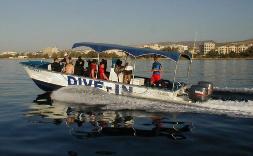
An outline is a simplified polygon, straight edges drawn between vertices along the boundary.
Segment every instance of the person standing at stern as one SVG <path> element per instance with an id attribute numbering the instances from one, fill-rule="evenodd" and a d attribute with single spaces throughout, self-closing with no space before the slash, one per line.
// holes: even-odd
<path id="1" fill-rule="evenodd" d="M 152 86 L 157 84 L 158 81 L 161 80 L 161 76 L 162 66 L 158 61 L 158 57 L 156 56 L 154 56 L 154 63 L 152 65 L 152 73 L 153 71 L 150 82 Z"/>

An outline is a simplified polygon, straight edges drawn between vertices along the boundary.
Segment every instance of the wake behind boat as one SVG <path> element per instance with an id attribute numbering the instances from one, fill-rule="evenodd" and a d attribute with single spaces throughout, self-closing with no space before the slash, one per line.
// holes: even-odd
<path id="1" fill-rule="evenodd" d="M 154 86 L 150 86 L 150 78 L 142 77 L 135 75 L 135 63 L 133 65 L 131 79 L 130 83 L 125 83 L 117 77 L 112 67 L 109 74 L 110 80 L 106 80 L 96 79 L 85 76 L 79 76 L 70 74 L 66 74 L 61 72 L 55 72 L 48 69 L 49 62 L 39 61 L 33 61 L 21 62 L 29 76 L 36 84 L 40 89 L 47 91 L 51 91 L 56 90 L 62 87 L 70 86 L 74 86 L 93 87 L 101 90 L 110 94 L 120 95 L 133 97 L 137 98 L 141 98 L 157 100 L 179 103 L 190 103 L 193 101 L 205 101 L 209 99 L 212 93 L 213 87 L 212 83 L 208 82 L 201 81 L 196 85 L 186 85 L 186 83 L 178 82 L 176 80 L 177 66 L 181 56 L 189 60 L 189 65 L 187 75 L 189 80 L 190 66 L 192 62 L 192 57 L 191 53 L 187 52 L 183 53 L 175 52 L 167 52 L 149 49 L 131 47 L 118 45 L 99 43 L 95 43 L 83 42 L 81 43 L 75 43 L 72 48 L 83 47 L 87 47 L 91 48 L 97 52 L 99 61 L 99 54 L 100 54 L 109 50 L 116 49 L 120 50 L 133 58 L 134 62 L 137 61 L 137 58 L 145 56 L 153 56 L 162 57 L 175 62 L 175 66 L 173 82 L 166 80 L 161 80 Z"/>

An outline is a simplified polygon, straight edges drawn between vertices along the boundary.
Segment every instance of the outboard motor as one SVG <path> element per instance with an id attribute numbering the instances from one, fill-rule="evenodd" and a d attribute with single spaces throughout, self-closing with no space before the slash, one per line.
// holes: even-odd
<path id="1" fill-rule="evenodd" d="M 199 81 L 198 84 L 199 86 L 206 87 L 208 90 L 208 96 L 211 96 L 213 92 L 213 83 L 205 81 Z"/>
<path id="2" fill-rule="evenodd" d="M 206 101 L 209 99 L 208 93 L 208 89 L 205 87 L 198 85 L 192 85 L 189 90 L 189 99 L 190 99 L 195 102 L 197 101 L 201 102 Z"/>

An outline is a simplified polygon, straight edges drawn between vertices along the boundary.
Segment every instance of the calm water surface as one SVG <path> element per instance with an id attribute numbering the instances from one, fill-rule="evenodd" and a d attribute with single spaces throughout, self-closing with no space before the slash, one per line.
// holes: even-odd
<path id="1" fill-rule="evenodd" d="M 0 101 L 1 105 L 0 114 L 0 155 L 9 156 L 47 155 L 52 156 L 60 155 L 64 156 L 73 155 L 145 155 L 211 155 L 253 155 L 253 137 L 252 133 L 253 127 L 253 118 L 250 109 L 247 116 L 239 114 L 243 107 L 252 109 L 252 101 L 247 102 L 229 102 L 215 101 L 204 106 L 216 105 L 216 109 L 219 105 L 223 108 L 218 113 L 211 107 L 200 110 L 194 107 L 180 106 L 169 104 L 167 105 L 145 101 L 140 102 L 134 99 L 124 102 L 118 101 L 118 104 L 125 105 L 124 109 L 120 108 L 95 106 L 90 106 L 79 104 L 55 102 L 51 104 L 43 101 L 33 102 L 39 94 L 43 94 L 28 77 L 21 66 L 14 60 L 0 60 Z M 211 81 L 218 87 L 242 88 L 253 89 L 253 61 L 241 60 L 207 61 L 194 61 L 192 66 L 191 83 L 195 83 L 200 80 L 206 80 Z M 146 71 L 151 67 L 150 63 L 145 61 L 137 63 L 137 72 Z M 185 67 L 186 61 L 182 61 L 179 66 L 182 71 L 187 69 Z M 178 72 L 178 79 L 184 80 L 185 72 Z M 171 70 L 173 65 L 162 62 L 163 66 Z M 171 73 L 164 73 L 164 77 L 171 78 Z M 149 75 L 148 72 L 143 75 Z"/>

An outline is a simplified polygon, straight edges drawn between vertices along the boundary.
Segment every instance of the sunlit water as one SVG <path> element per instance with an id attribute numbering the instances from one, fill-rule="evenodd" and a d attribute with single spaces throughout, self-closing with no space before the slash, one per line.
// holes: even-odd
<path id="1" fill-rule="evenodd" d="M 206 103 L 200 103 L 189 105 L 180 105 L 169 103 L 151 101 L 107 95 L 102 92 L 95 91 L 97 94 L 90 96 L 82 92 L 90 92 L 81 88 L 64 88 L 54 92 L 52 96 L 55 100 L 51 105 L 47 102 L 38 100 L 37 102 L 33 102 L 39 95 L 44 93 L 31 81 L 17 61 L 0 60 L 0 100 L 1 104 L 0 115 L 0 155 L 80 155 L 176 155 L 253 155 L 253 135 L 251 134 L 253 129 L 253 105 L 252 101 L 245 102 L 213 100 Z M 210 60 L 206 61 L 194 61 L 191 68 L 192 69 L 190 83 L 196 83 L 200 80 L 205 80 L 213 82 L 215 86 L 221 89 L 227 89 L 237 91 L 252 91 L 253 85 L 253 61 L 239 60 L 213 61 Z M 137 62 L 137 72 L 142 73 L 147 77 L 151 74 L 147 72 L 151 66 L 151 62 L 145 61 Z M 163 67 L 166 68 L 163 77 L 171 79 L 173 76 L 174 63 L 167 64 L 162 60 Z M 179 65 L 179 71 L 176 76 L 180 80 L 185 81 L 187 61 L 182 61 Z"/>

